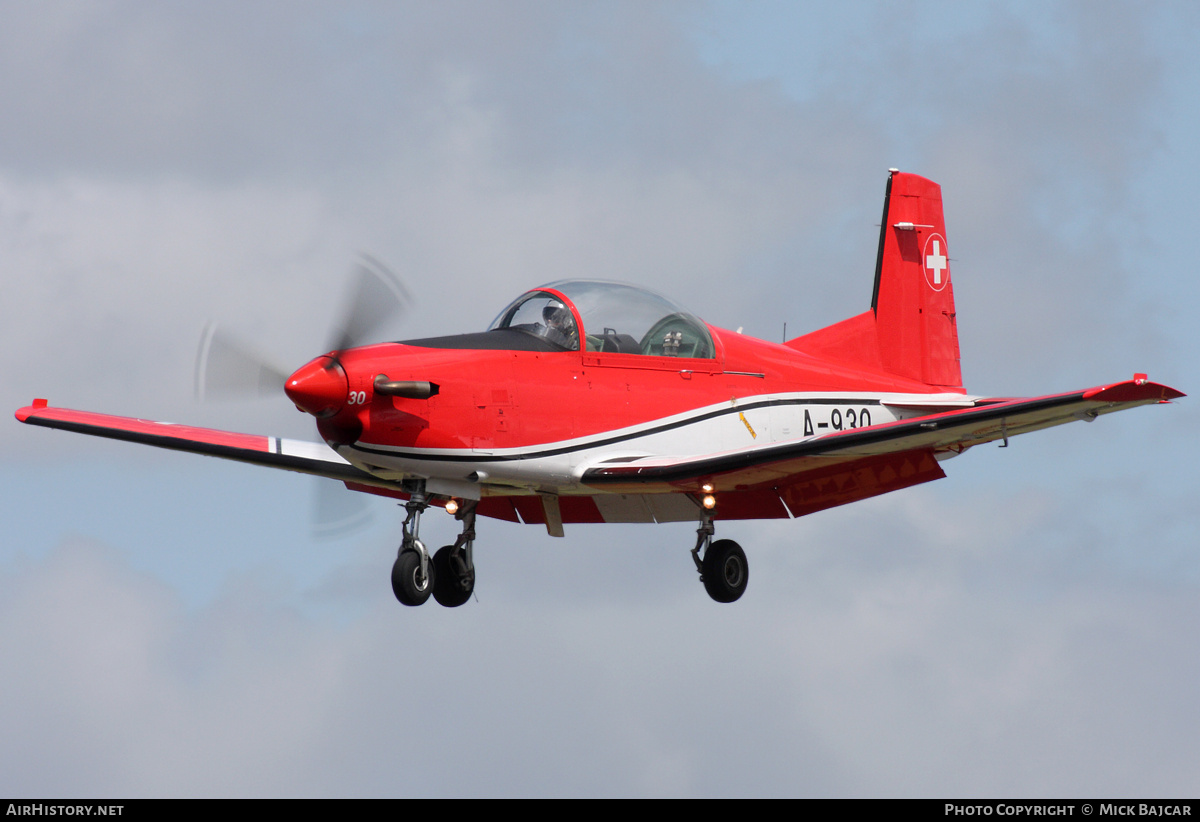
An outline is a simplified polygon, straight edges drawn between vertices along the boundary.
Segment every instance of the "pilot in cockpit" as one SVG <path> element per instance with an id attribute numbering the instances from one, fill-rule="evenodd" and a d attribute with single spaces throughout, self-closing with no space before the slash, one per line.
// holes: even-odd
<path id="1" fill-rule="evenodd" d="M 542 308 L 542 316 L 546 330 L 544 336 L 549 341 L 569 349 L 578 349 L 576 326 L 571 311 L 558 300 L 551 300 Z"/>

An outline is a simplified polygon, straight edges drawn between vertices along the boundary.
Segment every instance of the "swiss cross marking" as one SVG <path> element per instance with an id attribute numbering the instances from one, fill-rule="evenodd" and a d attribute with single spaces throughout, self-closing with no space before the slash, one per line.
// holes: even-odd
<path id="1" fill-rule="evenodd" d="M 934 271 L 934 284 L 941 284 L 941 273 L 946 267 L 946 256 L 939 254 L 940 246 L 939 241 L 935 239 L 933 242 L 933 254 L 926 258 L 926 266 Z"/>
<path id="2" fill-rule="evenodd" d="M 941 291 L 949 281 L 948 258 L 944 239 L 939 234 L 932 234 L 926 239 L 924 257 L 924 268 L 928 285 L 935 291 Z"/>

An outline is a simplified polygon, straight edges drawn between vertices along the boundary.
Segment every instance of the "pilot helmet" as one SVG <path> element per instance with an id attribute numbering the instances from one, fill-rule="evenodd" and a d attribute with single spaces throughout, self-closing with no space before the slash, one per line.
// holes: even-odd
<path id="1" fill-rule="evenodd" d="M 563 329 L 567 328 L 573 325 L 570 312 L 559 300 L 549 300 L 542 310 L 542 317 L 547 326 Z"/>

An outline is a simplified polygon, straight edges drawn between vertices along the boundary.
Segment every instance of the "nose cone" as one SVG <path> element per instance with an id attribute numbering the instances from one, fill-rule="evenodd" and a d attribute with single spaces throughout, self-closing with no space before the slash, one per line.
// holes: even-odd
<path id="1" fill-rule="evenodd" d="M 304 365 L 289 377 L 285 386 L 285 392 L 298 408 L 318 418 L 327 418 L 336 415 L 347 401 L 348 389 L 348 380 L 345 372 L 336 360 L 328 356 L 321 356 Z"/>

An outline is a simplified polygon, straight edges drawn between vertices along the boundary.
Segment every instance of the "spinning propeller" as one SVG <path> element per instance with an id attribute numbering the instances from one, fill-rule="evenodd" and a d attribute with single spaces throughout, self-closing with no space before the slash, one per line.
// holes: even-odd
<path id="1" fill-rule="evenodd" d="M 255 350 L 213 322 L 203 332 L 196 363 L 196 394 L 200 400 L 278 396 L 284 391 L 290 371 Z M 363 254 L 352 270 L 342 311 L 327 340 L 327 359 L 336 364 L 342 351 L 371 341 L 371 336 L 388 322 L 403 316 L 412 302 L 412 297 L 396 275 L 375 259 Z"/>
<path id="2" fill-rule="evenodd" d="M 397 276 L 375 259 L 363 254 L 351 271 L 341 311 L 329 334 L 327 352 L 292 373 L 212 322 L 204 330 L 197 356 L 195 375 L 196 394 L 199 400 L 288 396 L 297 408 L 313 415 L 319 422 L 336 414 L 347 400 L 347 379 L 340 360 L 343 351 L 372 341 L 372 335 L 405 313 L 413 300 Z M 329 482 L 320 482 L 315 512 L 317 531 L 338 531 L 365 519 L 366 499 L 357 494 L 346 494 Z M 420 391 L 420 384 L 399 383 L 386 385 L 396 391 Z"/>

